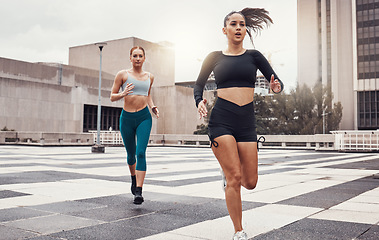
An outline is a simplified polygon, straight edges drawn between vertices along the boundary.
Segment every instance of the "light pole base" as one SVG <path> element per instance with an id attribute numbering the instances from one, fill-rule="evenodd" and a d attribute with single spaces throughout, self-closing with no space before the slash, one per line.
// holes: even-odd
<path id="1" fill-rule="evenodd" d="M 91 150 L 93 154 L 94 153 L 104 153 L 105 151 L 105 146 L 103 145 L 93 145 Z"/>

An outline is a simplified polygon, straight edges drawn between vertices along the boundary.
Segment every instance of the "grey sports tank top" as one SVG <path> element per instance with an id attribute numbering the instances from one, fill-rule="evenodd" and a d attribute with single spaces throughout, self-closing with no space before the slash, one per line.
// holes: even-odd
<path id="1" fill-rule="evenodd" d="M 128 83 L 132 83 L 134 87 L 132 90 L 133 92 L 128 95 L 137 95 L 148 96 L 148 92 L 150 87 L 150 72 L 149 75 L 148 79 L 143 81 L 139 80 L 138 80 L 129 74 L 127 80 L 121 87 L 123 91 Z"/>

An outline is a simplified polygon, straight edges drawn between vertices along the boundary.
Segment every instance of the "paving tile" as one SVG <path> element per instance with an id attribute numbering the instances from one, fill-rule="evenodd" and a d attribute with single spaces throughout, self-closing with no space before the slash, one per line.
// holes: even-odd
<path id="1" fill-rule="evenodd" d="M 357 237 L 357 239 L 362 240 L 377 240 L 379 235 L 379 226 L 377 225 L 373 225 L 375 226 L 372 226 L 365 232 L 361 235 Z"/>
<path id="2" fill-rule="evenodd" d="M 121 147 L 107 148 L 106 154 L 92 154 L 89 147 L 62 148 L 58 147 L 41 148 L 35 147 L 1 146 L 0 151 L 0 226 L 9 233 L 17 233 L 16 238 L 28 237 L 41 240 L 74 239 L 205 239 L 231 239 L 234 231 L 226 208 L 224 192 L 221 188 L 221 180 L 218 162 L 209 148 L 187 148 L 151 147 L 147 148 L 148 168 L 144 189 L 145 202 L 141 205 L 134 205 L 130 189 L 130 178 L 127 166 L 125 149 Z M 304 151 L 300 150 L 274 150 L 264 149 L 259 152 L 259 179 L 257 188 L 253 190 L 242 189 L 243 211 L 243 225 L 251 239 L 369 239 L 376 235 L 378 225 L 374 223 L 376 219 L 379 193 L 375 154 Z"/>
<path id="3" fill-rule="evenodd" d="M 340 203 L 348 200 L 366 191 L 372 190 L 378 186 L 379 182 L 376 180 L 369 177 L 358 179 L 353 181 L 336 185 L 326 188 L 308 193 L 304 194 L 279 202 L 280 204 L 284 204 L 315 207 L 328 208 L 336 205 Z"/>
<path id="4" fill-rule="evenodd" d="M 327 167 L 337 168 L 354 169 L 360 169 L 375 170 L 379 170 L 379 164 L 378 157 L 375 158 L 377 159 L 363 161 L 359 161 L 350 163 L 341 164 L 331 165 Z"/>
<path id="5" fill-rule="evenodd" d="M 48 236 L 63 239 L 79 239 L 102 240 L 106 239 L 119 240 L 133 240 L 156 234 L 159 232 L 151 230 L 147 224 L 142 225 L 136 228 L 129 225 L 129 222 L 120 221 L 120 222 L 109 223 L 88 227 L 77 229 L 51 234 Z"/>
<path id="6" fill-rule="evenodd" d="M 375 224 L 379 222 L 379 214 L 376 212 L 363 212 L 355 211 L 339 210 L 329 209 L 311 216 L 310 218 L 319 219 L 330 220 L 348 222 L 356 223 L 371 224 Z"/>
<path id="7" fill-rule="evenodd" d="M 351 200 L 344 202 L 335 206 L 329 209 L 334 210 L 352 211 L 363 212 L 371 213 L 375 213 L 379 214 L 379 200 L 378 203 L 370 203 L 354 202 L 351 198 Z"/>
<path id="8" fill-rule="evenodd" d="M 46 234 L 69 230 L 88 226 L 95 225 L 102 223 L 101 221 L 94 220 L 64 215 L 51 215 L 47 216 L 37 217 L 35 218 L 2 223 L 6 226 L 22 229 L 27 229 L 25 230 L 31 231 L 42 234 Z"/>
<path id="9" fill-rule="evenodd" d="M 0 212 L 0 222 L 4 222 L 13 221 L 21 219 L 25 219 L 32 218 L 40 216 L 52 215 L 52 213 L 48 212 L 31 209 L 24 207 L 18 207 L 16 208 L 1 209 Z"/>
<path id="10" fill-rule="evenodd" d="M 87 210 L 93 210 L 91 209 L 97 210 L 101 208 L 104 208 L 106 206 L 99 204 L 82 202 L 74 201 L 65 201 L 63 202 L 58 202 L 47 204 L 39 205 L 28 207 L 30 209 L 34 209 L 48 212 L 53 213 L 63 213 L 61 214 L 73 213 L 82 211 Z"/>
<path id="11" fill-rule="evenodd" d="M 256 236 L 253 240 L 279 240 L 284 239 L 305 240 L 303 239 L 312 240 L 318 240 L 322 239 L 335 240 L 349 240 L 353 239 L 363 232 L 369 229 L 370 225 L 342 222 L 321 220 L 313 219 L 309 219 L 305 218 L 276 230 L 271 231 L 267 233 Z"/>
<path id="12" fill-rule="evenodd" d="M 38 234 L 20 229 L 12 227 L 2 225 L 1 223 L 0 226 L 0 235 L 1 233 L 0 239 L 3 240 L 7 240 L 24 239 L 29 238 L 35 236 L 39 235 Z"/>
<path id="13" fill-rule="evenodd" d="M 13 191 L 7 190 L 3 190 L 1 191 L 0 192 L 0 199 L 6 198 L 10 198 L 15 197 L 22 196 L 31 195 L 29 194 L 28 194 L 20 192 Z"/>

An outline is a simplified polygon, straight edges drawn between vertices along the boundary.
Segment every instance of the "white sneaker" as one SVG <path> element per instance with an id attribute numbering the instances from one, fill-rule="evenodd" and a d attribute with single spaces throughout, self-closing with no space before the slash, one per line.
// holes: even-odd
<path id="1" fill-rule="evenodd" d="M 240 231 L 234 234 L 233 240 L 248 240 L 247 234 L 242 230 L 243 231 Z"/>
<path id="2" fill-rule="evenodd" d="M 227 184 L 225 175 L 222 169 L 220 169 L 220 171 L 222 178 L 222 187 L 225 192 L 225 190 Z"/>

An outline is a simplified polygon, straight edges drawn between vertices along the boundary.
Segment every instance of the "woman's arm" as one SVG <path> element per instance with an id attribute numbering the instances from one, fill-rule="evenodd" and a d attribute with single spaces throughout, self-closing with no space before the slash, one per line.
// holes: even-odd
<path id="1" fill-rule="evenodd" d="M 195 84 L 194 89 L 194 97 L 197 108 L 199 104 L 199 103 L 203 101 L 203 91 L 206 83 L 211 72 L 213 71 L 214 59 L 215 52 L 208 54 L 203 63 L 198 77 Z"/>
<path id="2" fill-rule="evenodd" d="M 159 111 L 158 109 L 156 105 L 155 107 L 153 100 L 152 101 L 151 90 L 154 80 L 154 78 L 153 74 L 150 74 L 150 78 L 151 82 L 150 81 L 150 86 L 148 94 L 148 104 L 152 111 L 156 116 L 158 119 L 159 117 Z"/>
<path id="3" fill-rule="evenodd" d="M 131 83 L 127 84 L 125 88 L 122 92 L 119 93 L 119 91 L 123 83 L 123 79 L 126 74 L 126 78 L 127 80 L 127 75 L 125 71 L 122 71 L 118 72 L 114 80 L 114 81 L 111 92 L 110 99 L 112 102 L 117 101 L 123 98 L 129 94 L 133 92 L 131 91 L 134 87 Z"/>
<path id="4" fill-rule="evenodd" d="M 258 68 L 262 73 L 265 77 L 268 82 L 269 80 L 271 90 L 276 94 L 282 92 L 284 88 L 284 84 L 283 83 L 278 77 L 267 60 L 259 51 L 255 51 L 254 53 L 256 61 Z"/>

